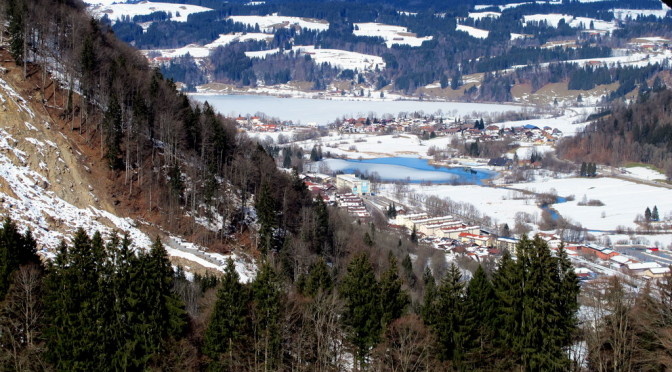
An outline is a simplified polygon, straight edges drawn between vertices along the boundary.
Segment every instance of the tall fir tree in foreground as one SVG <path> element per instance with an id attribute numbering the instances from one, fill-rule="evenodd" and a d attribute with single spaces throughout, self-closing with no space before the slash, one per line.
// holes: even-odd
<path id="1" fill-rule="evenodd" d="M 203 353 L 212 359 L 211 370 L 235 371 L 242 350 L 249 341 L 247 337 L 249 326 L 249 295 L 247 287 L 240 282 L 240 278 L 235 269 L 233 261 L 229 259 L 217 293 L 217 298 L 204 339 Z"/>
<path id="2" fill-rule="evenodd" d="M 517 246 L 515 261 L 508 257 L 504 258 L 494 278 L 495 290 L 498 298 L 497 317 L 497 328 L 500 329 L 499 346 L 505 350 L 510 350 L 516 357 L 516 362 L 526 370 L 567 370 L 570 362 L 567 356 L 567 350 L 576 331 L 576 323 L 577 298 L 579 291 L 578 281 L 567 256 L 563 249 L 559 249 L 557 255 L 552 255 L 547 243 L 538 236 L 531 240 L 524 236 Z"/>
<path id="3" fill-rule="evenodd" d="M 0 303 L 5 296 L 10 286 L 12 273 L 22 265 L 30 263 L 40 264 L 40 260 L 36 253 L 36 243 L 29 229 L 24 234 L 20 234 L 17 226 L 10 218 L 5 218 L 0 229 Z"/>
<path id="4" fill-rule="evenodd" d="M 62 243 L 54 262 L 50 265 L 45 288 L 45 302 L 48 326 L 45 331 L 49 359 L 58 371 L 70 371 L 145 370 L 155 362 L 170 340 L 182 338 L 186 329 L 186 315 L 181 302 L 172 292 L 173 271 L 164 247 L 158 239 L 148 252 L 130 252 L 130 240 L 126 237 L 119 240 L 114 234 L 106 244 L 98 232 L 91 239 L 84 230 L 79 229 L 73 239 L 72 246 Z"/>
<path id="5" fill-rule="evenodd" d="M 345 302 L 345 312 L 343 316 L 343 322 L 348 330 L 348 341 L 354 346 L 355 367 L 364 365 L 372 347 L 378 343 L 382 328 L 381 319 L 381 309 L 379 305 L 380 286 L 375 277 L 374 271 L 367 254 L 363 253 L 355 257 L 348 266 L 346 276 L 341 280 L 340 293 Z"/>

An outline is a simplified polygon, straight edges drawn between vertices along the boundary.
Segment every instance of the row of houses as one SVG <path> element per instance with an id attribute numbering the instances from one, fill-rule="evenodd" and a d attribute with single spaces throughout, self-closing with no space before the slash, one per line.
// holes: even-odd
<path id="1" fill-rule="evenodd" d="M 657 262 L 641 262 L 629 256 L 620 253 L 610 248 L 594 244 L 582 244 L 578 245 L 570 245 L 566 247 L 567 251 L 570 255 L 580 255 L 586 257 L 591 257 L 598 260 L 603 266 L 612 268 L 634 277 L 639 277 L 647 279 L 660 278 L 670 273 L 670 267 L 665 267 Z"/>
<path id="2" fill-rule="evenodd" d="M 344 209 L 347 210 L 350 215 L 357 218 L 366 220 L 372 218 L 369 212 L 366 208 L 362 199 L 360 196 L 352 193 L 335 193 L 334 196 L 335 205 Z"/>

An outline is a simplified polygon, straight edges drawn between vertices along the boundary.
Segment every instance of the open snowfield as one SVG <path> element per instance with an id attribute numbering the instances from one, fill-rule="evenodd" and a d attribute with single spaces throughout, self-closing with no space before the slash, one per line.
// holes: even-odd
<path id="1" fill-rule="evenodd" d="M 468 17 L 473 19 L 475 20 L 479 20 L 483 18 L 499 18 L 502 14 L 498 12 L 486 11 L 488 12 L 472 12 L 468 13 Z"/>
<path id="2" fill-rule="evenodd" d="M 500 224 L 507 223 L 510 227 L 514 227 L 515 216 L 517 212 L 524 212 L 533 215 L 540 215 L 541 211 L 536 205 L 534 199 L 519 199 L 523 196 L 518 192 L 501 188 L 496 188 L 474 185 L 437 185 L 425 186 L 417 184 L 413 184 L 408 187 L 414 192 L 428 196 L 433 195 L 442 198 L 449 198 L 454 201 L 472 204 L 483 214 L 491 217 L 496 224 Z M 394 189 L 394 185 L 388 184 L 383 187 L 383 192 L 393 197 Z"/>
<path id="3" fill-rule="evenodd" d="M 579 66 L 593 65 L 598 62 L 609 67 L 614 67 L 619 64 L 625 66 L 640 67 L 644 67 L 650 64 L 660 63 L 661 64 L 672 58 L 672 51 L 667 49 L 656 52 L 644 53 L 636 52 L 634 53 L 626 49 L 613 49 L 614 54 L 623 54 L 618 56 L 585 59 L 566 60 L 562 62 L 576 64 Z M 528 65 L 516 65 L 511 67 L 513 69 L 519 69 L 528 67 Z M 547 67 L 552 63 L 540 63 L 539 67 Z"/>
<path id="4" fill-rule="evenodd" d="M 604 21 L 592 18 L 582 17 L 576 17 L 571 15 L 561 14 L 536 14 L 532 15 L 527 15 L 523 16 L 523 24 L 525 25 L 531 22 L 540 22 L 544 21 L 548 23 L 549 26 L 558 27 L 559 22 L 563 20 L 573 28 L 578 28 L 583 26 L 583 28 L 588 29 L 592 20 L 595 30 L 610 31 L 617 29 L 615 22 L 611 21 Z"/>
<path id="5" fill-rule="evenodd" d="M 666 176 L 662 173 L 658 171 L 645 167 L 630 167 L 625 169 L 627 177 L 628 176 L 644 180 L 650 181 L 661 180 L 665 180 Z"/>
<path id="6" fill-rule="evenodd" d="M 309 151 L 314 145 L 321 142 L 323 153 L 329 152 L 333 155 L 344 156 L 354 159 L 360 158 L 367 159 L 385 157 L 415 157 L 430 158 L 427 154 L 429 147 L 434 146 L 438 148 L 444 148 L 450 144 L 451 137 L 439 137 L 424 141 L 420 140 L 418 136 L 412 135 L 384 135 L 346 134 L 337 134 L 329 137 L 321 137 L 318 143 L 314 140 L 299 142 L 295 143 Z M 353 145 L 357 150 L 349 150 Z"/>
<path id="7" fill-rule="evenodd" d="M 638 226 L 633 222 L 638 215 L 643 215 L 646 208 L 658 207 L 661 217 L 672 211 L 672 190 L 606 177 L 592 179 L 586 178 L 545 179 L 538 182 L 515 184 L 509 187 L 537 192 L 550 192 L 554 189 L 559 196 L 567 197 L 574 194 L 575 200 L 553 205 L 555 209 L 565 218 L 578 222 L 590 230 L 613 230 L 620 226 L 634 228 Z M 599 200 L 605 204 L 604 206 L 578 206 L 584 197 L 588 200 Z"/>
<path id="8" fill-rule="evenodd" d="M 162 57 L 175 58 L 188 54 L 195 58 L 203 58 L 208 57 L 211 51 L 220 46 L 224 46 L 234 42 L 243 42 L 252 40 L 256 41 L 272 39 L 272 35 L 260 33 L 233 33 L 229 34 L 220 34 L 216 40 L 203 46 L 196 44 L 191 44 L 184 47 L 173 49 L 165 49 L 143 50 L 141 52 L 146 55 L 151 52 L 160 53 Z"/>
<path id="9" fill-rule="evenodd" d="M 634 19 L 641 15 L 642 16 L 650 16 L 652 15 L 656 17 L 661 18 L 665 17 L 670 8 L 663 4 L 663 9 L 613 9 L 614 17 L 619 20 L 624 20 L 629 17 Z"/>
<path id="10" fill-rule="evenodd" d="M 406 45 L 416 47 L 421 45 L 425 41 L 431 40 L 433 36 L 423 37 L 418 37 L 413 33 L 409 32 L 406 27 L 382 24 L 378 23 L 355 23 L 353 34 L 357 36 L 363 36 L 380 37 L 384 39 L 387 46 L 390 47 L 395 44 Z"/>
<path id="11" fill-rule="evenodd" d="M 565 135 L 572 135 L 584 128 L 584 127 L 590 123 L 584 121 L 586 117 L 595 111 L 594 107 L 587 106 L 585 107 L 573 107 L 569 109 L 566 109 L 564 115 L 554 117 L 517 121 L 508 121 L 497 123 L 492 123 L 502 128 L 506 128 L 522 126 L 530 124 L 542 128 L 546 126 L 559 129 Z"/>
<path id="12" fill-rule="evenodd" d="M 257 24 L 261 31 L 273 33 L 276 28 L 286 28 L 295 25 L 307 29 L 321 31 L 326 31 L 329 27 L 329 23 L 326 21 L 317 19 L 283 16 L 278 16 L 276 13 L 271 15 L 257 16 L 242 16 L 231 16 L 227 18 L 234 22 L 241 23 L 253 27 Z"/>
<path id="13" fill-rule="evenodd" d="M 121 17 L 128 16 L 132 19 L 135 15 L 147 15 L 154 12 L 163 11 L 172 14 L 171 21 L 186 22 L 189 15 L 196 13 L 213 10 L 210 8 L 192 5 L 154 2 L 145 2 L 147 1 L 133 4 L 114 4 L 95 6 L 90 9 L 91 13 L 97 17 L 102 17 L 106 15 L 113 21 L 118 21 Z"/>
<path id="14" fill-rule="evenodd" d="M 471 36 L 475 38 L 477 38 L 484 39 L 488 37 L 489 33 L 489 31 L 469 26 L 457 24 L 456 29 L 458 31 L 462 31 L 467 33 Z"/>
<path id="15" fill-rule="evenodd" d="M 297 52 L 303 55 L 309 55 L 316 64 L 328 63 L 332 66 L 340 69 L 375 70 L 377 67 L 380 71 L 385 68 L 385 63 L 381 57 L 377 56 L 335 49 L 316 49 L 315 46 L 310 45 L 308 46 L 295 46 L 290 50 L 285 50 L 284 53 L 288 53 L 292 51 Z M 278 48 L 269 50 L 245 52 L 246 56 L 253 58 L 265 58 L 266 56 L 278 53 Z"/>

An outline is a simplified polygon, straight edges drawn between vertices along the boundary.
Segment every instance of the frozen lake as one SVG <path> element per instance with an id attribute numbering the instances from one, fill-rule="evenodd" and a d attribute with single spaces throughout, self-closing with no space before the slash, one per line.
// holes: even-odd
<path id="1" fill-rule="evenodd" d="M 366 174 L 378 173 L 382 181 L 408 181 L 412 183 L 430 182 L 437 183 L 474 184 L 481 185 L 483 180 L 495 176 L 496 172 L 480 169 L 475 169 L 460 167 L 442 167 L 429 164 L 427 159 L 423 159 L 402 157 L 385 158 L 358 160 L 328 159 L 320 161 L 324 164 L 332 171 L 342 171 L 346 173 L 351 173 L 357 171 Z M 315 164 L 315 170 L 319 169 L 319 164 Z"/>
<path id="2" fill-rule="evenodd" d="M 363 101 L 296 98 L 284 98 L 268 96 L 250 95 L 219 95 L 191 94 L 192 98 L 200 102 L 207 102 L 223 115 L 234 116 L 254 115 L 258 113 L 262 113 L 268 116 L 303 124 L 312 123 L 323 125 L 333 122 L 336 118 L 366 117 L 371 115 L 381 117 L 385 114 L 391 114 L 395 116 L 403 112 L 409 113 L 421 111 L 427 114 L 434 114 L 440 110 L 444 115 L 455 116 L 462 116 L 477 113 L 497 113 L 509 111 L 520 111 L 528 108 L 523 106 L 496 104 L 449 102 L 364 100 Z"/>

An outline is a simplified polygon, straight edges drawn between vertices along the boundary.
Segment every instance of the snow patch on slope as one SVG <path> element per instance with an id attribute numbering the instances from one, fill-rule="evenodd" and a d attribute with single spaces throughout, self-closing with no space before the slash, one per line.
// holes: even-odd
<path id="1" fill-rule="evenodd" d="M 214 9 L 192 5 L 154 2 L 144 1 L 139 3 L 130 4 L 122 3 L 94 6 L 91 10 L 91 14 L 97 17 L 102 18 L 105 14 L 113 22 L 119 21 L 123 17 L 128 16 L 132 19 L 135 15 L 148 15 L 155 12 L 162 11 L 172 14 L 171 21 L 186 22 L 190 14 L 204 12 L 213 10 Z"/>

